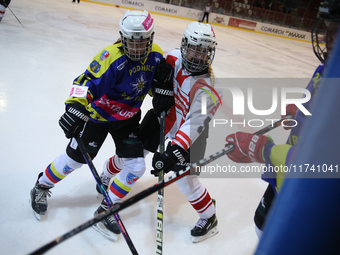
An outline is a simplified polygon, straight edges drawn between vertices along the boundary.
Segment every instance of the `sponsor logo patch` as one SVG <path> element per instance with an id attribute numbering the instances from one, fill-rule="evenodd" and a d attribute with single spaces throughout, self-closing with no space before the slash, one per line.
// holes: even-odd
<path id="1" fill-rule="evenodd" d="M 86 98 L 88 89 L 89 88 L 85 86 L 73 85 L 71 89 L 71 91 L 69 97 L 72 98 L 70 97 L 75 97 Z"/>

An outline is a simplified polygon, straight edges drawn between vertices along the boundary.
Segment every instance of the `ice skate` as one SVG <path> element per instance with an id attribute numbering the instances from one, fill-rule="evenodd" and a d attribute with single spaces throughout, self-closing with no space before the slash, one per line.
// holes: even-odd
<path id="1" fill-rule="evenodd" d="M 208 219 L 199 219 L 195 226 L 191 231 L 192 241 L 193 243 L 197 243 L 202 241 L 218 233 L 217 225 L 218 223 L 215 213 L 213 216 Z"/>
<path id="2" fill-rule="evenodd" d="M 30 192 L 30 200 L 31 206 L 34 212 L 35 217 L 39 220 L 40 220 L 42 215 L 44 215 L 47 211 L 47 205 L 48 207 L 47 200 L 47 196 L 51 197 L 51 192 L 49 189 L 53 187 L 40 184 L 37 181 L 34 187 Z M 41 172 L 38 177 L 38 179 L 42 176 Z"/>
<path id="3" fill-rule="evenodd" d="M 102 234 L 108 239 L 111 241 L 116 241 L 118 237 L 118 236 L 121 232 L 117 224 L 113 215 L 110 215 L 101 221 L 93 225 L 93 228 Z M 109 209 L 109 207 L 103 200 L 101 204 L 95 212 L 94 215 L 95 217 L 99 214 Z"/>
<path id="4" fill-rule="evenodd" d="M 107 191 L 109 183 L 111 179 L 111 178 L 105 176 L 103 172 L 102 173 L 100 176 L 101 181 L 106 191 Z M 96 189 L 99 194 L 102 194 L 101 190 L 98 185 L 96 185 Z"/>

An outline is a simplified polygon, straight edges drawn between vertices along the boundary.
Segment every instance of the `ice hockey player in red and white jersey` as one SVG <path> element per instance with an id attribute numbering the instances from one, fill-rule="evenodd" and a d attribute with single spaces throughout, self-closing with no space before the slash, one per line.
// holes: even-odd
<path id="1" fill-rule="evenodd" d="M 166 61 L 161 61 L 157 68 L 154 79 L 155 83 L 155 95 L 153 99 L 154 109 L 148 111 L 141 124 L 140 129 L 145 153 L 154 152 L 152 174 L 157 176 L 162 169 L 166 173 L 170 171 L 178 171 L 182 169 L 190 162 L 196 162 L 204 157 L 208 134 L 208 125 L 220 105 L 222 92 L 213 88 L 215 81 L 211 66 L 215 54 L 216 38 L 213 29 L 210 25 L 192 21 L 187 27 L 182 37 L 181 48 L 169 52 L 166 56 Z M 199 220 L 191 231 L 192 239 L 195 243 L 201 241 L 218 233 L 217 226 L 217 219 L 215 213 L 215 206 L 208 191 L 198 178 L 199 172 L 180 179 L 176 183 L 180 191 L 187 199 L 199 215 Z M 122 170 L 123 160 L 116 155 L 105 162 L 102 180 L 108 184 L 110 179 Z M 163 110 L 168 113 L 165 119 L 165 136 L 172 140 L 163 154 L 156 152 L 159 142 L 160 126 L 157 118 Z M 119 180 L 115 177 L 110 188 L 110 195 L 116 193 L 116 197 L 110 196 L 113 201 L 122 199 L 124 195 L 120 193 Z M 206 105 L 202 106 L 202 94 L 206 99 Z M 202 114 L 202 107 L 206 107 L 206 114 Z M 158 86 L 158 79 L 162 81 Z M 173 69 L 173 73 L 168 71 Z M 212 94 L 214 98 L 208 96 Z M 163 77 L 168 75 L 168 78 Z"/>

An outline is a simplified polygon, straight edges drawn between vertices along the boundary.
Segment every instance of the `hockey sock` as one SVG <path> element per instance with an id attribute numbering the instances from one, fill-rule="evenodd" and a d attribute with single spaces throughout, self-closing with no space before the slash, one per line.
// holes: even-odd
<path id="1" fill-rule="evenodd" d="M 38 181 L 39 183 L 44 185 L 53 186 L 60 181 L 65 178 L 65 177 L 76 169 L 81 168 L 82 164 L 77 162 L 72 159 L 65 153 L 59 156 L 50 164 L 47 167 Z"/>
<path id="2" fill-rule="evenodd" d="M 207 219 L 211 217 L 215 212 L 215 207 L 208 191 L 204 187 L 204 191 L 197 199 L 188 201 L 190 202 L 190 203 L 197 212 L 198 213 L 200 218 L 205 219 Z"/>
<path id="3" fill-rule="evenodd" d="M 137 180 L 144 174 L 145 170 L 145 163 L 144 158 L 140 157 L 141 158 L 124 158 L 124 166 L 122 170 L 117 174 L 112 183 L 110 187 L 109 193 L 110 199 L 111 199 L 113 203 L 120 200 L 126 196 L 130 191 L 134 185 Z"/>
<path id="4" fill-rule="evenodd" d="M 105 176 L 111 178 L 118 174 L 123 168 L 124 164 L 124 159 L 122 158 L 120 158 L 116 155 L 114 155 L 114 156 L 110 158 L 105 162 L 104 167 L 104 171 L 103 171 Z"/>
<path id="5" fill-rule="evenodd" d="M 215 212 L 215 207 L 213 203 L 209 193 L 206 189 L 204 185 L 201 183 L 196 175 L 189 175 L 191 176 L 186 176 L 180 180 L 176 181 L 176 183 L 181 193 L 184 194 L 187 199 L 199 215 L 200 218 L 205 219 L 210 218 Z"/>

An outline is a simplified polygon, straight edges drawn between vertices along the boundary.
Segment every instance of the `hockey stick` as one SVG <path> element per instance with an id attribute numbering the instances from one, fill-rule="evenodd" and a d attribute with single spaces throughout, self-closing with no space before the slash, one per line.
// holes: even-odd
<path id="1" fill-rule="evenodd" d="M 91 158 L 86 149 L 83 142 L 79 136 L 75 137 L 81 152 L 91 171 L 101 191 L 101 192 L 110 208 L 112 208 L 113 204 L 107 192 L 107 191 L 102 183 L 101 179 L 93 163 Z M 122 233 L 130 249 L 132 254 L 137 255 L 139 255 L 138 254 L 128 234 L 118 213 L 114 213 L 113 215 L 116 221 L 118 226 Z"/>
<path id="2" fill-rule="evenodd" d="M 25 27 L 23 25 L 14 13 L 10 8 L 9 5 L 7 8 L 10 10 L 13 15 L 21 25 L 24 29 Z"/>
<path id="3" fill-rule="evenodd" d="M 255 134 L 264 134 L 281 125 L 282 125 L 282 122 L 286 121 L 284 120 L 292 119 L 292 116 L 290 115 L 286 115 L 288 116 L 285 116 L 279 120 L 273 123 L 271 124 L 273 125 L 269 125 L 262 129 L 254 133 Z"/>
<path id="4" fill-rule="evenodd" d="M 31 253 L 28 255 L 40 255 L 54 247 L 58 244 L 64 241 L 97 223 L 107 217 L 114 213 L 116 213 L 141 200 L 152 194 L 160 189 L 164 188 L 194 171 L 198 167 L 206 165 L 230 152 L 234 150 L 234 144 L 229 144 L 221 150 L 213 154 L 206 158 L 199 160 L 199 162 L 190 165 L 185 169 L 175 173 L 171 176 L 163 181 L 156 184 L 144 190 L 132 197 L 128 199 L 120 204 L 116 204 L 113 208 L 99 214 L 95 217 L 54 240 Z M 263 134 L 281 125 L 284 120 L 293 118 L 290 116 L 286 116 L 280 120 L 256 132 L 255 134 Z"/>
<path id="5" fill-rule="evenodd" d="M 156 242 L 157 246 L 156 254 L 162 255 L 163 243 L 163 206 L 164 190 L 163 188 L 158 190 L 157 209 L 157 225 Z M 163 154 L 165 150 L 165 111 L 163 111 L 160 116 L 160 141 L 159 150 L 161 154 Z M 158 181 L 159 183 L 164 181 L 164 174 L 163 170 L 159 172 L 158 177 Z"/>

